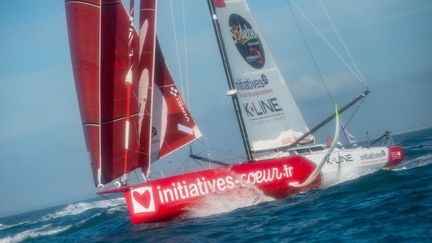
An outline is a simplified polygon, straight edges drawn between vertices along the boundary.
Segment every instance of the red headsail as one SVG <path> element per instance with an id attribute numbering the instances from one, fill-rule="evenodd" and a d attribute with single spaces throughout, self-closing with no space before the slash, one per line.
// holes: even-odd
<path id="1" fill-rule="evenodd" d="M 156 42 L 155 71 L 155 83 L 157 87 L 154 91 L 153 114 L 152 125 L 152 162 L 165 156 L 187 144 L 199 138 L 201 134 L 192 117 L 177 87 L 174 82 L 170 72 L 166 65 L 163 55 L 158 42 Z"/>

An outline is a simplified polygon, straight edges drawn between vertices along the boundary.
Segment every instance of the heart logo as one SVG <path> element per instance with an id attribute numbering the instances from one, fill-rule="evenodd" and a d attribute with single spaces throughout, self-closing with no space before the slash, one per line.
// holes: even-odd
<path id="1" fill-rule="evenodd" d="M 136 201 L 143 206 L 143 207 L 148 209 L 150 205 L 150 201 L 151 197 L 150 192 L 151 191 L 147 190 L 142 193 L 142 194 L 136 191 L 133 192 L 133 196 Z"/>
<path id="2" fill-rule="evenodd" d="M 138 213 L 144 213 L 155 212 L 155 205 L 153 195 L 153 191 L 151 186 L 146 186 L 144 187 L 136 188 L 130 191 L 130 196 L 132 204 L 133 211 L 135 214 Z"/>

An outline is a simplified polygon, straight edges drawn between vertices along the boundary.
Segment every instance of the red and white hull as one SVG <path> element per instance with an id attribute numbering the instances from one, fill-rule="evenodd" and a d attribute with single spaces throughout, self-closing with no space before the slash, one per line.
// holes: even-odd
<path id="1" fill-rule="evenodd" d="M 156 180 L 129 187 L 124 193 L 132 223 L 136 224 L 143 223 L 165 221 L 175 218 L 203 205 L 207 205 L 209 200 L 220 198 L 224 200 L 233 200 L 251 195 L 262 196 L 267 196 L 274 199 L 284 198 L 311 189 L 330 185 L 347 178 L 350 174 L 376 170 L 388 166 L 394 166 L 403 159 L 402 149 L 398 147 L 378 147 L 367 149 L 357 149 L 335 150 L 323 168 L 321 174 L 310 184 L 300 189 L 289 185 L 294 182 L 301 183 L 305 181 L 313 171 L 321 158 L 325 155 L 325 151 L 301 156 L 294 156 L 260 161 L 195 172 Z"/>

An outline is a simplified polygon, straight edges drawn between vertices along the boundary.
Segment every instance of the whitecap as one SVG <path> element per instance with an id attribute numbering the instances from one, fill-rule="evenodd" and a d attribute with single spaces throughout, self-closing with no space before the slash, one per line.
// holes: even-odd
<path id="1" fill-rule="evenodd" d="M 0 239 L 0 243 L 18 242 L 43 236 L 48 236 L 58 234 L 65 231 L 71 227 L 72 226 L 57 227 L 49 229 L 50 225 L 44 225 L 44 226 L 34 229 L 27 230 L 19 233 L 13 236 L 9 236 L 2 239 Z"/>
<path id="2" fill-rule="evenodd" d="M 0 230 L 3 230 L 11 228 L 22 225 L 29 223 L 31 221 L 25 221 L 15 224 L 10 225 L 0 224 Z"/>
<path id="3" fill-rule="evenodd" d="M 67 216 L 71 216 L 81 214 L 87 211 L 87 210 L 99 208 L 98 209 L 110 208 L 108 209 L 114 208 L 111 210 L 117 210 L 120 206 L 125 204 L 125 202 L 124 198 L 115 198 L 117 199 L 103 200 L 91 202 L 81 202 L 70 204 L 63 208 L 53 213 L 46 215 L 40 219 L 42 220 L 40 221 L 45 221 L 54 219 Z"/>

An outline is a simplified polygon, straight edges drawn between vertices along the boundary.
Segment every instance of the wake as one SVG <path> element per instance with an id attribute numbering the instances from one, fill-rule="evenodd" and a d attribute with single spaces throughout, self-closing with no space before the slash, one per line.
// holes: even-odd
<path id="1" fill-rule="evenodd" d="M 395 171 L 398 171 L 414 169 L 415 168 L 425 166 L 432 164 L 432 154 L 428 154 L 422 156 L 404 161 L 398 166 L 395 168 L 391 170 Z"/>
<path id="2" fill-rule="evenodd" d="M 249 184 L 244 188 L 241 189 L 247 191 L 238 193 L 235 192 L 227 194 L 216 194 L 210 195 L 204 198 L 204 201 L 201 201 L 197 206 L 193 207 L 185 214 L 185 218 L 195 218 L 204 217 L 221 214 L 233 211 L 240 208 L 251 206 L 259 204 L 263 202 L 271 201 L 276 200 L 271 197 L 267 196 L 260 190 L 253 185 Z"/>

